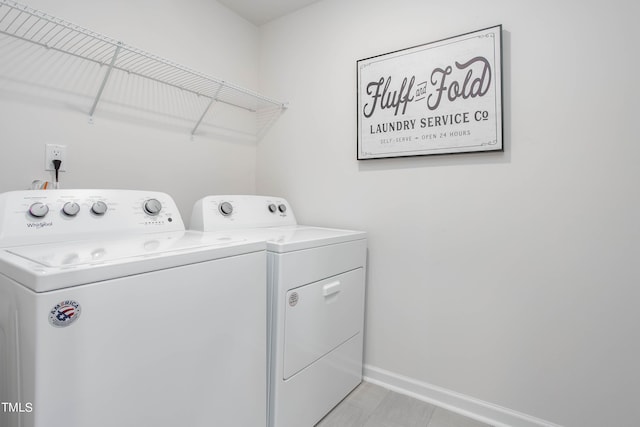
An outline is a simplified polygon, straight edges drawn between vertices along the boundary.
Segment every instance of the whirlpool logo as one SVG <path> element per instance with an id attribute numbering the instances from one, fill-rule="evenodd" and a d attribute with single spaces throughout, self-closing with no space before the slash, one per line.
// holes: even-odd
<path id="1" fill-rule="evenodd" d="M 53 223 L 51 222 L 38 222 L 36 223 L 28 223 L 26 224 L 28 228 L 33 228 L 40 229 L 53 226 Z"/>

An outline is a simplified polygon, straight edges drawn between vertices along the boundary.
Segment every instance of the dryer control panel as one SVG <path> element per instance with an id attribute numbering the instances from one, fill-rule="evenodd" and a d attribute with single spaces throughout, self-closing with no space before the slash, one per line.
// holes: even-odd
<path id="1" fill-rule="evenodd" d="M 130 233 L 134 234 L 169 231 L 184 231 L 184 224 L 174 200 L 167 194 L 158 192 L 131 190 L 122 190 L 67 189 L 57 190 L 14 191 L 0 194 L 0 247 L 75 240 L 117 233 Z"/>
<path id="2" fill-rule="evenodd" d="M 202 231 L 217 231 L 221 230 L 289 226 L 298 225 L 293 212 L 286 200 L 278 197 L 246 195 L 223 195 L 221 196 L 208 196 L 197 201 L 194 206 L 190 225 L 191 229 Z"/>

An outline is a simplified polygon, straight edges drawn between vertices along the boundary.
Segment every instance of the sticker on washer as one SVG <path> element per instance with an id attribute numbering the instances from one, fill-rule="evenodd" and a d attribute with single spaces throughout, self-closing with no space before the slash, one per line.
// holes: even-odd
<path id="1" fill-rule="evenodd" d="M 72 324 L 80 317 L 81 311 L 81 307 L 79 303 L 73 300 L 66 300 L 57 304 L 50 310 L 49 317 L 49 323 L 55 327 L 66 327 Z"/>

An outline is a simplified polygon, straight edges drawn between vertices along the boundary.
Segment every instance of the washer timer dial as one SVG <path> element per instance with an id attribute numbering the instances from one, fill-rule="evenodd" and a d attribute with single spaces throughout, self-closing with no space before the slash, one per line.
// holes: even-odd
<path id="1" fill-rule="evenodd" d="M 224 216 L 228 216 L 232 214 L 233 210 L 233 207 L 231 203 L 227 202 L 224 202 L 220 204 L 218 208 L 220 213 Z"/>
<path id="2" fill-rule="evenodd" d="M 144 211 L 149 215 L 154 216 L 158 215 L 161 211 L 162 209 L 162 205 L 160 201 L 156 199 L 149 199 L 144 202 L 143 207 Z"/>
<path id="3" fill-rule="evenodd" d="M 39 202 L 34 202 L 29 208 L 29 214 L 34 217 L 37 218 L 42 218 L 46 216 L 49 210 L 48 206 L 46 204 Z"/>
<path id="4" fill-rule="evenodd" d="M 65 215 L 70 216 L 76 216 L 79 212 L 80 211 L 80 207 L 77 203 L 73 202 L 69 202 L 65 203 L 62 209 L 62 211 Z"/>
<path id="5" fill-rule="evenodd" d="M 103 215 L 107 212 L 108 208 L 106 203 L 102 201 L 98 201 L 93 204 L 90 211 L 97 215 Z"/>

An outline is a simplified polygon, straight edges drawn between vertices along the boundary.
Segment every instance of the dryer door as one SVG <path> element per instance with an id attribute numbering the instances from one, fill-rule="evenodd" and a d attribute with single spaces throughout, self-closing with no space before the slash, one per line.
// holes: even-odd
<path id="1" fill-rule="evenodd" d="M 289 290 L 286 295 L 285 308 L 284 355 L 284 364 L 283 375 L 286 380 L 362 331 L 364 310 L 364 276 L 363 267 L 297 288 Z"/>

